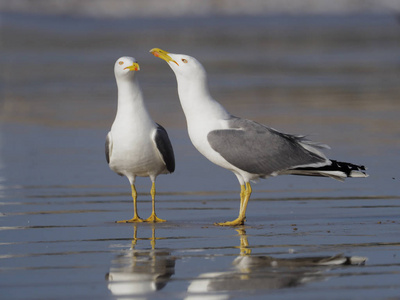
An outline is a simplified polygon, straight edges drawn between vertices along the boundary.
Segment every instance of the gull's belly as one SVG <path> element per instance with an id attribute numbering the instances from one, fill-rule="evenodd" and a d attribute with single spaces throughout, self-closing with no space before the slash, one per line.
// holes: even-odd
<path id="1" fill-rule="evenodd" d="M 165 166 L 153 142 L 150 138 L 144 141 L 139 141 L 131 138 L 121 137 L 113 137 L 113 145 L 112 154 L 110 158 L 110 168 L 117 173 L 127 176 L 129 175 L 140 176 L 144 177 L 157 175 L 163 172 Z"/>

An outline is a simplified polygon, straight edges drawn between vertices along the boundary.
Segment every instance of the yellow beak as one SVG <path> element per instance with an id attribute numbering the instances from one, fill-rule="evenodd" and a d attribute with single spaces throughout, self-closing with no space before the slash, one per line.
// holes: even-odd
<path id="1" fill-rule="evenodd" d="M 124 71 L 125 69 L 129 69 L 131 71 L 139 71 L 140 69 L 139 64 L 137 63 L 133 63 L 132 65 L 125 68 L 124 67 Z"/>
<path id="2" fill-rule="evenodd" d="M 162 59 L 166 61 L 167 62 L 171 62 L 169 61 L 176 63 L 179 67 L 179 64 L 168 55 L 170 53 L 168 52 L 158 48 L 154 48 L 149 51 L 153 54 L 153 55 Z"/>

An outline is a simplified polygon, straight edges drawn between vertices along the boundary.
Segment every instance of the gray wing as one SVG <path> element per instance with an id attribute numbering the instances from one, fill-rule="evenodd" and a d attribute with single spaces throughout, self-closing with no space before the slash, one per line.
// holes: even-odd
<path id="1" fill-rule="evenodd" d="M 110 158 L 112 150 L 112 142 L 111 133 L 110 131 L 107 135 L 105 145 L 105 150 L 106 160 L 109 165 L 110 162 Z"/>
<path id="2" fill-rule="evenodd" d="M 282 133 L 255 122 L 248 120 L 233 117 L 229 121 L 229 126 L 231 129 L 211 131 L 207 137 L 211 147 L 230 163 L 236 167 L 247 172 L 254 174 L 266 175 L 300 166 L 304 166 L 318 164 L 322 165 L 330 163 L 328 159 L 320 152 L 315 148 L 321 148 L 325 146 L 307 141 L 304 137 L 291 135 Z"/>
<path id="3" fill-rule="evenodd" d="M 155 136 L 155 141 L 157 148 L 162 156 L 163 159 L 166 165 L 167 169 L 170 173 L 174 172 L 175 168 L 175 163 L 174 152 L 166 130 L 159 124 L 155 123 L 157 124 L 157 128 Z"/>

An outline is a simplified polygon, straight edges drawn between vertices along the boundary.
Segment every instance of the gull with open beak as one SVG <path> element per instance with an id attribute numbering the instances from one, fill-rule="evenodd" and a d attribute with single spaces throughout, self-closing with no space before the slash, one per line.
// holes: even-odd
<path id="1" fill-rule="evenodd" d="M 320 151 L 328 146 L 308 140 L 303 136 L 294 135 L 283 133 L 253 121 L 233 116 L 219 103 L 213 99 L 208 90 L 206 71 L 199 61 L 188 55 L 170 53 L 158 48 L 149 50 L 152 54 L 166 61 L 176 75 L 180 102 L 186 118 L 189 137 L 198 151 L 215 164 L 231 171 L 235 174 L 241 186 L 239 216 L 233 221 L 216 224 L 232 226 L 244 224 L 247 205 L 252 191 L 250 181 L 273 176 L 285 174 L 328 177 L 341 180 L 347 177 L 366 177 L 365 167 L 329 159 Z"/>

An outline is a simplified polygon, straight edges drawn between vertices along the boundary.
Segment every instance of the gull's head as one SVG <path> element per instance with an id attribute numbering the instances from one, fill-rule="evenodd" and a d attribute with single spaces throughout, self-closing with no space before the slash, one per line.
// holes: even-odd
<path id="1" fill-rule="evenodd" d="M 164 50 L 158 48 L 154 48 L 150 50 L 153 55 L 162 59 L 165 60 L 174 72 L 177 77 L 182 78 L 190 79 L 201 78 L 206 78 L 206 73 L 204 67 L 194 58 L 190 56 L 182 54 L 178 54 L 170 53 Z"/>
<path id="2" fill-rule="evenodd" d="M 140 70 L 139 64 L 137 63 L 136 59 L 132 57 L 125 56 L 118 59 L 115 64 L 114 69 L 115 76 L 118 78 L 124 78 L 128 77 L 132 78 L 134 76 L 135 72 Z"/>

